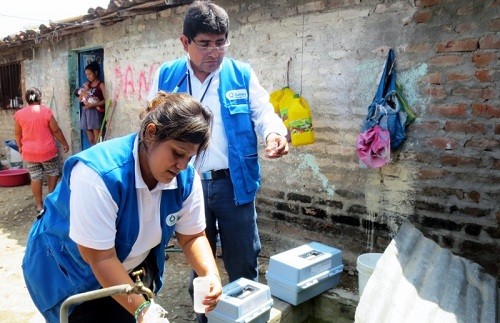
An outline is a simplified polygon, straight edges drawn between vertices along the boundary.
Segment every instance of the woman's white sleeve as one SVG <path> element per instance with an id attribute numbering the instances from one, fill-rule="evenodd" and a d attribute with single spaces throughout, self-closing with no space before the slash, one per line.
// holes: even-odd
<path id="1" fill-rule="evenodd" d="M 69 235 L 72 240 L 81 245 L 90 248 L 100 250 L 105 250 L 114 247 L 118 206 L 112 198 L 101 177 L 92 169 L 79 161 L 73 168 L 71 173 L 70 182 L 71 195 L 70 196 L 70 226 Z"/>

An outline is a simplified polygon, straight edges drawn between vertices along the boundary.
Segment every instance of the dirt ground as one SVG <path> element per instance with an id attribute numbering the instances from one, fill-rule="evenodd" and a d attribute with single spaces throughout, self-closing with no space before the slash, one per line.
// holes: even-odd
<path id="1" fill-rule="evenodd" d="M 32 224 L 36 217 L 36 209 L 29 185 L 13 187 L 0 187 L 0 276 L 2 283 L 0 290 L 0 322 L 19 323 L 38 323 L 44 321 L 31 300 L 25 285 L 21 269 L 21 264 L 25 249 L 27 235 Z M 172 240 L 174 248 L 168 250 L 169 257 L 164 278 L 165 284 L 163 289 L 155 298 L 158 303 L 169 312 L 168 316 L 170 323 L 194 322 L 195 318 L 187 288 L 190 269 L 186 262 L 183 254 L 177 251 L 177 245 Z M 357 294 L 357 277 L 344 274 L 339 287 Z M 259 259 L 260 282 L 265 283 L 265 271 L 268 266 L 268 259 L 263 257 Z M 228 283 L 227 277 L 220 258 L 217 259 L 222 279 L 223 286 Z M 48 188 L 44 186 L 44 194 Z"/>
<path id="2" fill-rule="evenodd" d="M 36 209 L 29 185 L 13 187 L 0 187 L 0 276 L 3 284 L 0 290 L 0 322 L 18 323 L 36 323 L 44 321 L 31 300 L 25 285 L 21 269 L 21 263 L 25 248 L 27 234 L 36 216 Z M 195 320 L 191 302 L 187 290 L 187 284 L 190 271 L 182 253 L 178 252 L 173 248 L 168 253 L 167 269 L 165 275 L 165 284 L 163 289 L 156 297 L 156 301 L 166 309 L 169 313 L 168 317 L 171 323 L 191 322 Z M 220 268 L 221 274 L 223 274 L 223 284 L 227 283 L 227 279 L 224 275 L 224 270 Z M 218 258 L 219 267 L 222 263 Z M 43 192 L 46 193 L 46 185 Z"/>

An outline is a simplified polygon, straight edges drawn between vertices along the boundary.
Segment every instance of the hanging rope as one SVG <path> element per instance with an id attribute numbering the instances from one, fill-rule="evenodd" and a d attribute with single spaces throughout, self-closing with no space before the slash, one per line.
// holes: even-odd
<path id="1" fill-rule="evenodd" d="M 292 59 L 292 57 L 290 57 L 287 63 L 286 81 L 287 88 L 288 87 L 290 87 L 289 77 L 290 71 L 290 67 Z"/>
<path id="2" fill-rule="evenodd" d="M 302 45 L 301 52 L 301 68 L 300 83 L 300 87 L 299 94 L 302 95 L 303 79 L 303 73 L 304 53 L 304 42 L 305 22 L 305 1 L 303 1 L 302 6 L 302 42 L 301 47 Z"/>

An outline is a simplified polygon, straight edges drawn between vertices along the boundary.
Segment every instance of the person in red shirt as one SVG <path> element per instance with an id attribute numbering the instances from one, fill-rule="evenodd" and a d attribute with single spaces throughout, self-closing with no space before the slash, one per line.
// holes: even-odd
<path id="1" fill-rule="evenodd" d="M 14 130 L 15 140 L 23 160 L 30 173 L 31 183 L 31 188 L 36 204 L 37 210 L 39 217 L 43 212 L 43 177 L 46 173 L 48 177 L 47 185 L 49 194 L 55 189 L 60 173 L 58 154 L 58 149 L 56 145 L 56 139 L 60 142 L 65 153 L 70 149 L 63 133 L 54 117 L 51 109 L 41 103 L 42 95 L 40 90 L 34 87 L 28 89 L 25 94 L 25 100 L 29 104 L 14 114 Z"/>

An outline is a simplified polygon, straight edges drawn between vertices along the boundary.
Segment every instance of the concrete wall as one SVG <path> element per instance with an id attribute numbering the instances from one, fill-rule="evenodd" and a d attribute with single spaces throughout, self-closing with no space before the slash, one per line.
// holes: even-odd
<path id="1" fill-rule="evenodd" d="M 307 99 L 312 108 L 316 139 L 316 144 L 291 148 L 290 155 L 277 161 L 262 160 L 263 186 L 257 201 L 264 244 L 263 255 L 270 255 L 311 239 L 343 249 L 347 271 L 355 272 L 355 258 L 363 252 L 383 250 L 404 220 L 409 219 L 428 236 L 455 253 L 477 262 L 497 278 L 500 273 L 499 187 L 500 169 L 498 141 L 500 134 L 499 118 L 498 65 L 500 42 L 499 0 L 464 1 L 432 0 L 398 1 L 367 0 L 269 1 L 218 1 L 231 16 L 230 47 L 228 55 L 251 63 L 265 88 L 272 91 L 287 85 L 287 65 L 290 60 L 289 86 Z M 75 104 L 70 94 L 76 85 L 76 51 L 99 47 L 103 48 L 107 93 L 116 103 L 109 136 L 115 137 L 137 130 L 139 112 L 145 103 L 151 77 L 161 62 L 183 55 L 179 40 L 184 7 L 134 17 L 117 24 L 67 37 L 54 37 L 20 51 L 7 51 L 0 57 L 0 64 L 21 59 L 26 86 L 40 86 L 47 101 L 54 94 L 57 105 L 57 117 L 76 152 L 78 145 Z M 390 47 L 396 50 L 398 78 L 405 88 L 408 101 L 418 113 L 418 120 L 407 129 L 408 139 L 402 149 L 392 153 L 392 163 L 379 170 L 368 170 L 360 167 L 356 156 L 354 143 L 368 106 L 375 94 L 377 78 Z M 1 139 L 9 136 L 10 112 L 0 111 Z"/>

